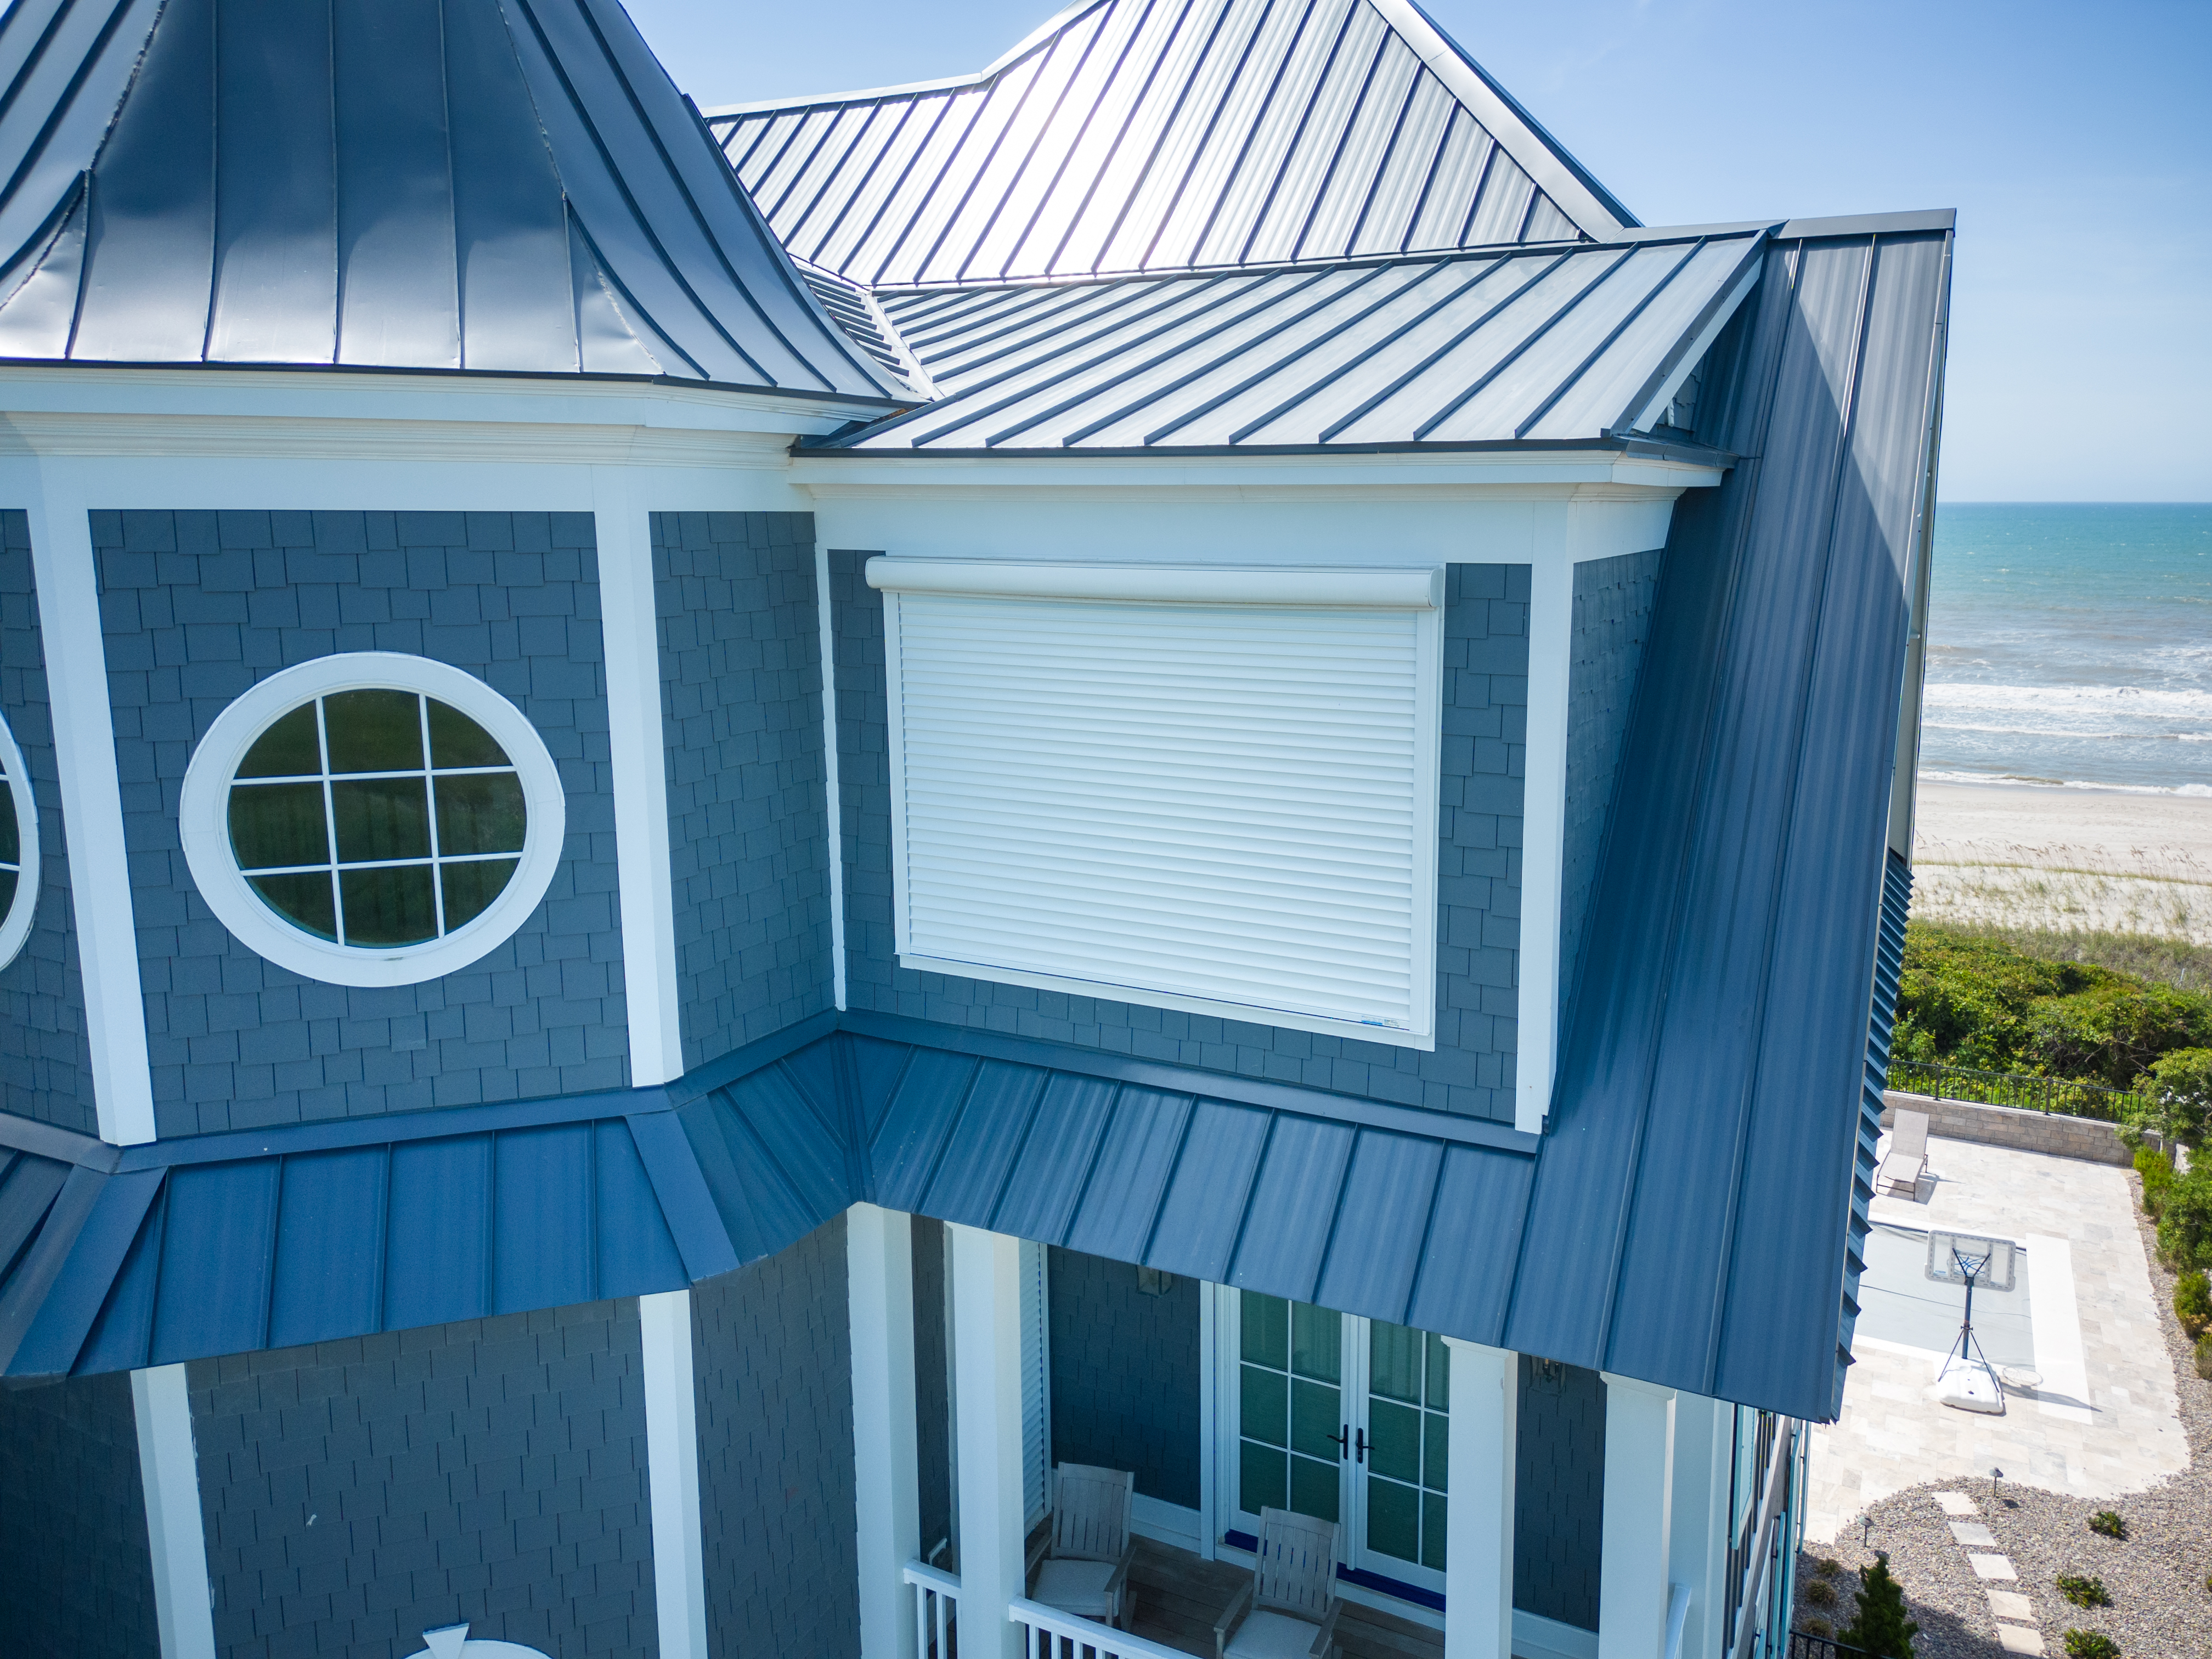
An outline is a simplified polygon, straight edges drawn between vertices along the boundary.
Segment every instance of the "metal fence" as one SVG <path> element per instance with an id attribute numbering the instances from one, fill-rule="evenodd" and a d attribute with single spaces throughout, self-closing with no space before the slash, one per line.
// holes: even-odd
<path id="1" fill-rule="evenodd" d="M 2150 1102 L 2136 1092 L 2057 1079 L 1986 1072 L 1893 1059 L 1888 1068 L 1887 1087 L 1899 1091 L 2111 1121 L 2138 1120 L 2149 1110 Z"/>
<path id="2" fill-rule="evenodd" d="M 1863 1650 L 1840 1643 L 1832 1638 L 1801 1631 L 1790 1632 L 1785 1659 L 1875 1659 Z"/>

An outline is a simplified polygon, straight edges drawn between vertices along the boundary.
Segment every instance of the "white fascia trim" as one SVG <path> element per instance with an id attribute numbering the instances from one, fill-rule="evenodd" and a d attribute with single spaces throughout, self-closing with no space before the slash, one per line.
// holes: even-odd
<path id="1" fill-rule="evenodd" d="M 161 1659 L 216 1659 L 211 1599 L 186 1369 L 181 1363 L 130 1373 Z"/>
<path id="2" fill-rule="evenodd" d="M 1443 567 L 1353 568 L 1038 563 L 878 556 L 869 558 L 865 568 L 867 584 L 878 591 L 1067 600 L 1367 609 L 1442 610 L 1443 604 Z"/>
<path id="3" fill-rule="evenodd" d="M 187 764 L 179 808 L 179 832 L 187 864 L 202 898 L 231 934 L 263 957 L 317 981 L 358 987 L 388 987 L 426 981 L 465 968 L 507 940 L 534 911 L 559 866 L 566 827 L 566 800 L 556 765 L 528 717 L 488 684 L 465 671 L 430 659 L 393 652 L 341 653 L 311 659 L 264 678 L 228 705 L 212 722 Z M 401 947 L 357 947 L 320 939 L 281 918 L 252 890 L 232 851 L 227 805 L 237 768 L 254 742 L 279 718 L 310 699 L 351 689 L 386 687 L 420 692 L 447 703 L 480 725 L 500 744 L 515 769 L 526 803 L 526 843 L 514 873 L 495 900 L 479 915 L 442 938 Z"/>
<path id="4" fill-rule="evenodd" d="M 1458 99 L 1543 191 L 1587 234 L 1601 241 L 1632 228 L 1617 217 L 1465 60 L 1437 28 L 1408 0 L 1370 0 L 1370 3 L 1437 79 Z"/>
<path id="5" fill-rule="evenodd" d="M 639 1299 L 648 1463 L 648 1486 L 659 1650 L 664 1659 L 709 1659 L 706 1623 L 690 1293 L 688 1290 L 643 1295 Z"/>
<path id="6" fill-rule="evenodd" d="M 119 368 L 84 365 L 9 364 L 0 367 L 0 400 L 8 414 L 0 425 L 0 446 L 17 452 L 42 449 L 38 423 L 25 416 L 108 415 L 258 418 L 264 422 L 337 418 L 369 427 L 380 421 L 654 428 L 678 431 L 796 435 L 829 433 L 853 421 L 881 418 L 886 401 L 833 401 L 659 382 L 283 370 Z"/>
<path id="7" fill-rule="evenodd" d="M 673 917 L 672 858 L 653 550 L 648 505 L 640 499 L 637 479 L 626 469 L 602 468 L 593 471 L 595 526 L 605 663 L 620 916 L 632 1085 L 640 1088 L 667 1082 L 684 1071 Z"/>
<path id="8" fill-rule="evenodd" d="M 1107 0 L 1073 0 L 981 71 L 886 87 L 806 97 L 781 97 L 712 106 L 701 112 L 709 120 L 767 112 L 807 110 L 883 100 L 981 86 L 1017 63 L 1085 14 L 1104 3 Z"/>
<path id="9" fill-rule="evenodd" d="M 70 469 L 48 463 L 5 480 L 19 489 L 27 508 L 55 746 L 98 1128 L 102 1139 L 118 1146 L 146 1143 L 156 1136 L 138 949 L 94 553 L 85 493 Z"/>
<path id="10" fill-rule="evenodd" d="M 790 458 L 789 481 L 818 499 L 906 494 L 957 499 L 960 493 L 1048 492 L 1060 499 L 1127 499 L 1132 491 L 1212 492 L 1234 501 L 1294 499 L 1319 493 L 1369 492 L 1376 500 L 1402 499 L 1408 491 L 1448 499 L 1494 499 L 1509 488 L 1547 499 L 1618 489 L 1670 494 L 1720 484 L 1727 470 L 1718 464 L 1616 451 L 1498 452 L 1487 453 L 1146 457 L 972 456 L 868 450 L 830 458 L 800 454 Z"/>

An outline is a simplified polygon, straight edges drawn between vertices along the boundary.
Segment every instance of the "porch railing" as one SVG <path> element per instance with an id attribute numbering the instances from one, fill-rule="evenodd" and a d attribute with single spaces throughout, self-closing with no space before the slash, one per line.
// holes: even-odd
<path id="1" fill-rule="evenodd" d="M 952 1659 L 957 1645 L 957 1615 L 961 1581 L 957 1576 L 918 1560 L 910 1560 L 902 1571 L 903 1582 L 914 1588 L 914 1614 L 915 1624 L 917 1650 L 920 1659 Z"/>
<path id="2" fill-rule="evenodd" d="M 1008 1619 L 1024 1632 L 1024 1650 L 1029 1659 L 1188 1659 L 1180 1650 L 1018 1597 L 1009 1604 Z"/>
<path id="3" fill-rule="evenodd" d="M 2110 1121 L 2125 1121 L 2131 1116 L 2140 1117 L 2151 1103 L 2136 1092 L 2060 1079 L 1988 1072 L 1893 1059 L 1889 1065 L 1886 1086 L 1901 1092 Z"/>
<path id="4" fill-rule="evenodd" d="M 1866 1650 L 1807 1632 L 1795 1631 L 1790 1632 L 1786 1659 L 1875 1659 Z"/>

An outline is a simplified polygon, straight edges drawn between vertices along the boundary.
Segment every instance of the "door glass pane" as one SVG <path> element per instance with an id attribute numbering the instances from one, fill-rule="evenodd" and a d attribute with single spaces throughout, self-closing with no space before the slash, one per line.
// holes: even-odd
<path id="1" fill-rule="evenodd" d="M 1325 1463 L 1297 1456 L 1291 1457 L 1291 1510 L 1333 1523 L 1339 1519 L 1340 1479 L 1338 1464 L 1333 1462 Z"/>
<path id="2" fill-rule="evenodd" d="M 1289 1303 L 1282 1299 L 1247 1292 L 1240 1294 L 1242 1343 L 1241 1352 L 1244 1360 L 1267 1365 L 1279 1370 L 1286 1369 L 1287 1358 Z"/>
<path id="3" fill-rule="evenodd" d="M 1340 1459 L 1340 1442 L 1344 1424 L 1341 1389 L 1297 1378 L 1291 1382 L 1291 1446 L 1292 1449 L 1306 1455 L 1334 1462 Z"/>
<path id="4" fill-rule="evenodd" d="M 1287 1414 L 1288 1379 L 1279 1373 L 1247 1364 L 1242 1367 L 1240 1402 L 1241 1431 L 1243 1437 L 1276 1446 L 1285 1445 Z"/>
<path id="5" fill-rule="evenodd" d="M 1370 1400 L 1369 1467 L 1372 1474 L 1416 1485 L 1420 1482 L 1421 1415 L 1419 1410 L 1376 1398 Z"/>
<path id="6" fill-rule="evenodd" d="M 1292 1370 L 1299 1375 L 1333 1383 L 1341 1381 L 1341 1315 L 1301 1304 L 1292 1305 Z"/>
<path id="7" fill-rule="evenodd" d="M 1256 1515 L 1264 1507 L 1286 1508 L 1285 1454 L 1247 1439 L 1240 1442 L 1239 1506 Z"/>
<path id="8" fill-rule="evenodd" d="M 1370 1323 L 1368 1420 L 1369 1446 L 1365 1480 L 1367 1550 L 1402 1561 L 1442 1571 L 1449 1431 L 1449 1352 L 1442 1340 L 1430 1334 L 1378 1321 Z"/>

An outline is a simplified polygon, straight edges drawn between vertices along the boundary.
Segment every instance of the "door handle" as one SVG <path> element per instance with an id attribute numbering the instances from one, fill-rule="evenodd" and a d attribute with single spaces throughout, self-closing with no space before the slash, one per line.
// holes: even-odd
<path id="1" fill-rule="evenodd" d="M 1364 1464 L 1364 1454 L 1369 1446 L 1365 1439 L 1364 1429 L 1356 1431 L 1356 1460 Z"/>
<path id="2" fill-rule="evenodd" d="M 1343 1431 L 1336 1435 L 1324 1437 L 1340 1446 L 1340 1457 L 1348 1455 L 1349 1448 L 1347 1443 L 1351 1434 L 1350 1425 L 1340 1425 Z"/>

